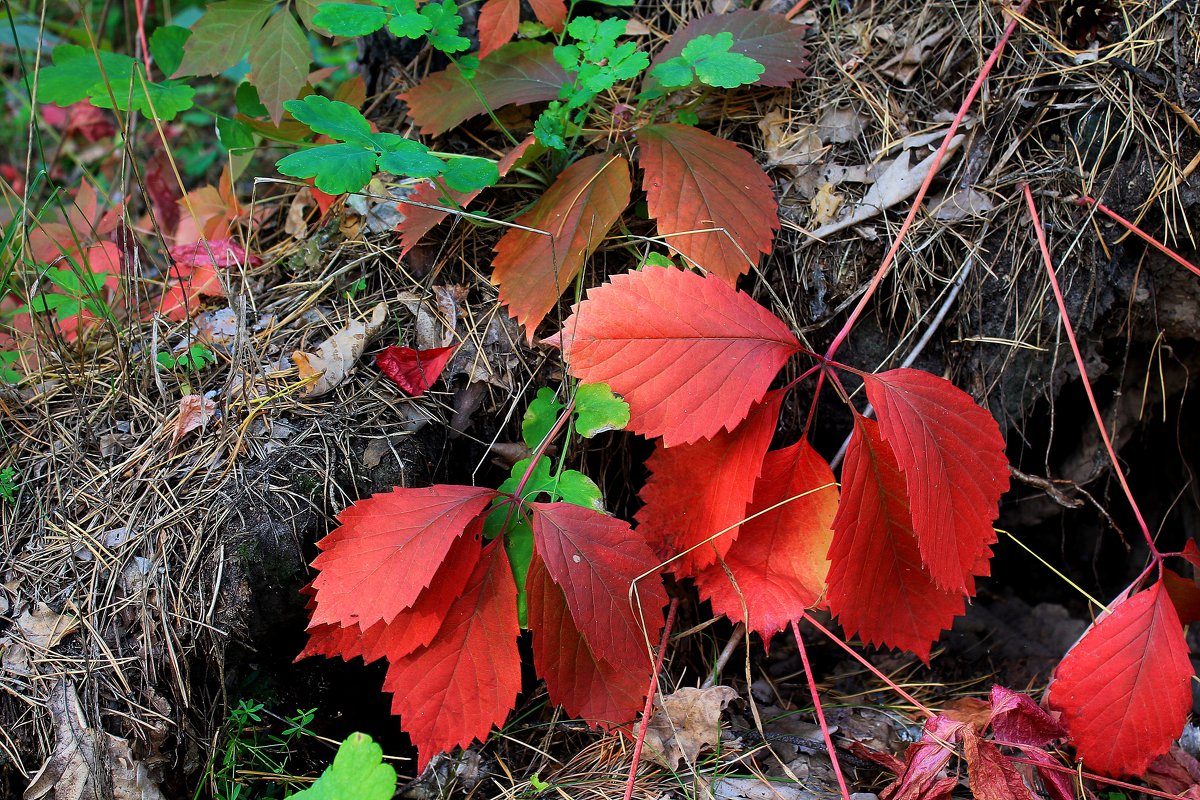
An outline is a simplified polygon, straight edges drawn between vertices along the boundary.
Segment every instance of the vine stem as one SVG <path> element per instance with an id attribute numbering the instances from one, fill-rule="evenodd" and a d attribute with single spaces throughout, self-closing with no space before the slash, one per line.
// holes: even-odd
<path id="1" fill-rule="evenodd" d="M 1200 276 L 1200 268 L 1188 261 L 1154 237 L 1146 233 L 1138 226 L 1115 212 L 1102 203 L 1086 195 L 1081 195 L 1076 201 L 1082 205 L 1090 205 L 1108 216 L 1112 219 L 1168 257 L 1198 276 Z"/>
<path id="2" fill-rule="evenodd" d="M 623 800 L 631 800 L 635 787 L 637 770 L 639 765 L 650 718 L 653 710 L 653 703 L 658 686 L 658 677 L 662 668 L 680 601 L 677 596 L 671 600 L 645 702 L 642 719 L 635 741 L 632 760 Z"/>
<path id="3" fill-rule="evenodd" d="M 806 648 L 796 620 L 792 619 L 791 626 L 797 646 L 799 651 L 817 718 L 832 766 L 843 800 L 850 800 L 850 794 L 839 762 L 816 686 L 814 674 L 812 670 Z"/>
<path id="4" fill-rule="evenodd" d="M 883 279 L 889 272 L 929 189 L 953 138 L 1002 52 L 1032 0 L 1022 0 L 963 101 L 941 144 L 935 153 L 929 169 L 914 198 L 910 209 L 881 265 L 849 317 L 828 348 L 826 358 L 831 360 L 873 297 Z"/>
<path id="5" fill-rule="evenodd" d="M 1161 566 L 1163 557 L 1157 548 L 1146 522 L 1129 486 L 1113 446 L 1087 374 L 1086 367 L 1065 305 L 1065 301 L 1056 275 L 1045 234 L 1030 187 L 1025 183 L 1023 191 L 1048 277 L 1060 315 L 1060 319 L 1069 342 L 1080 374 L 1085 392 L 1107 452 L 1119 481 L 1149 548 L 1154 562 Z"/>

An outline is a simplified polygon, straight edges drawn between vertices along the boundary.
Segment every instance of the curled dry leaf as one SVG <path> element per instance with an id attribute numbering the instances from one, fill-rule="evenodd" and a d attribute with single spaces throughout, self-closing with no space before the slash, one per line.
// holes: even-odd
<path id="1" fill-rule="evenodd" d="M 76 617 L 57 613 L 44 603 L 39 602 L 31 609 L 24 612 L 15 622 L 25 641 L 36 649 L 44 651 L 54 647 L 78 627 L 79 621 Z"/>
<path id="2" fill-rule="evenodd" d="M 321 343 L 316 354 L 298 350 L 291 355 L 298 369 L 301 380 L 307 382 L 311 380 L 306 389 L 305 396 L 311 398 L 326 394 L 344 382 L 363 352 L 368 342 L 381 328 L 386 318 L 387 303 L 379 303 L 371 311 L 367 321 L 354 320 L 341 330 Z"/>
<path id="3" fill-rule="evenodd" d="M 175 446 L 182 438 L 192 431 L 204 428 L 210 419 L 215 415 L 216 405 L 214 400 L 205 398 L 199 395 L 193 394 L 182 398 L 179 405 L 179 411 L 174 428 L 171 445 Z"/>
<path id="4" fill-rule="evenodd" d="M 683 688 L 661 699 L 659 711 L 648 721 L 645 742 L 647 755 L 670 769 L 678 768 L 681 762 L 691 765 L 696 763 L 700 753 L 706 747 L 715 747 L 719 740 L 720 714 L 730 702 L 738 698 L 737 690 L 726 686 L 715 686 L 707 689 Z"/>

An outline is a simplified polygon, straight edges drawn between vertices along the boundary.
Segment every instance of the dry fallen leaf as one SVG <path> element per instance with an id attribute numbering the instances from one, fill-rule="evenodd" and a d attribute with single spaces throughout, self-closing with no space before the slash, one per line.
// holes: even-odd
<path id="1" fill-rule="evenodd" d="M 835 192 L 831 183 L 823 183 L 810 202 L 810 209 L 812 213 L 811 223 L 818 226 L 827 224 L 835 218 L 844 201 L 843 197 Z"/>
<path id="2" fill-rule="evenodd" d="M 732 701 L 739 697 L 735 689 L 725 686 L 715 686 L 707 689 L 683 688 L 662 699 L 660 708 L 649 721 L 645 738 L 646 752 L 656 761 L 671 769 L 678 769 L 681 761 L 690 765 L 695 764 L 704 747 L 715 747 L 720 737 L 719 725 L 721 712 Z"/>
<path id="3" fill-rule="evenodd" d="M 984 216 L 994 209 L 994 204 L 989 195 L 968 186 L 959 189 L 945 198 L 932 200 L 931 204 L 934 209 L 932 216 L 939 221 L 956 221 L 969 218 Z"/>
<path id="4" fill-rule="evenodd" d="M 216 412 L 216 401 L 192 393 L 182 398 L 179 405 L 179 411 L 174 428 L 171 445 L 175 446 L 182 438 L 192 431 L 204 428 Z"/>
<path id="5" fill-rule="evenodd" d="M 284 225 L 284 231 L 295 238 L 301 239 L 307 237 L 308 227 L 306 221 L 308 209 L 315 203 L 311 190 L 307 187 L 303 187 L 294 196 L 287 213 Z"/>
<path id="6" fill-rule="evenodd" d="M 56 613 L 44 603 L 39 602 L 30 610 L 25 611 L 16 621 L 16 625 L 24 636 L 25 641 L 38 650 L 47 650 L 55 646 L 78 627 L 79 620 L 73 616 Z"/>
<path id="7" fill-rule="evenodd" d="M 379 303 L 371 311 L 367 322 L 356 320 L 320 344 L 317 354 L 297 350 L 291 356 L 298 369 L 302 381 L 311 381 L 304 392 L 306 397 L 316 397 L 326 394 L 344 382 L 363 352 L 368 342 L 381 328 L 386 318 L 387 303 Z"/>
<path id="8" fill-rule="evenodd" d="M 894 78 L 907 87 L 924 62 L 928 51 L 937 46 L 944 37 L 950 32 L 951 28 L 947 27 L 929 34 L 910 44 L 899 54 L 884 64 L 881 68 L 881 72 Z"/>

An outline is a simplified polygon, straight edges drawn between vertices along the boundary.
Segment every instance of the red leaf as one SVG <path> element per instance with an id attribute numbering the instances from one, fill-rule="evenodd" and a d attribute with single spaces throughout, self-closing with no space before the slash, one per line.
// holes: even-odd
<path id="1" fill-rule="evenodd" d="M 577 627 L 591 649 L 613 664 L 622 666 L 639 663 L 646 653 L 646 638 L 654 639 L 661 628 L 661 609 L 667 600 L 658 576 L 651 575 L 638 582 L 637 590 L 641 605 L 640 614 L 630 604 L 630 591 L 635 579 L 655 566 L 657 559 L 642 537 L 631 529 L 628 523 L 594 510 L 566 503 L 534 503 L 530 504 L 535 549 L 552 578 L 564 592 L 566 604 Z"/>
<path id="2" fill-rule="evenodd" d="M 557 32 L 561 30 L 567 14 L 566 0 L 530 0 L 530 5 L 537 19 L 545 26 Z"/>
<path id="3" fill-rule="evenodd" d="M 181 210 L 178 204 L 183 195 L 175 173 L 165 152 L 160 150 L 151 159 L 145 170 L 144 181 L 146 192 L 150 199 L 156 223 L 159 230 L 170 232 L 175 231 L 179 223 Z"/>
<path id="4" fill-rule="evenodd" d="M 1161 582 L 1156 582 L 1152 587 L 1113 604 L 1108 615 L 1099 619 L 1070 650 L 1056 668 L 1047 699 L 1052 708 L 1062 711 L 1064 723 L 1085 767 L 1110 775 L 1141 775 L 1153 759 L 1166 752 L 1182 731 L 1192 703 L 1190 683 L 1193 673 L 1179 619 Z"/>
<path id="5" fill-rule="evenodd" d="M 493 110 L 509 104 L 523 104 L 556 99 L 562 85 L 570 79 L 553 58 L 553 45 L 521 40 L 503 46 L 482 61 L 472 81 L 465 80 L 456 64 L 443 71 L 431 74 L 398 99 L 408 102 L 410 114 L 424 135 L 438 135 L 487 110 L 477 95 L 481 95 Z M 479 92 L 472 90 L 472 82 Z"/>
<path id="6" fill-rule="evenodd" d="M 969 783 L 974 800 L 1038 800 L 1036 796 L 1025 783 L 1014 763 L 1005 756 L 994 743 L 982 738 L 968 728 L 964 732 L 964 752 L 968 767 Z"/>
<path id="7" fill-rule="evenodd" d="M 400 389 L 410 396 L 421 397 L 439 377 L 456 350 L 458 345 L 451 346 L 421 350 L 405 347 L 391 346 L 376 354 L 376 364 L 385 375 L 398 385 Z"/>
<path id="8" fill-rule="evenodd" d="M 829 565 L 827 555 L 833 535 L 832 526 L 838 505 L 838 491 L 831 469 L 804 439 L 787 448 L 768 453 L 747 516 L 787 501 L 784 505 L 745 522 L 724 560 L 737 583 L 736 589 L 720 565 L 711 566 L 695 578 L 701 596 L 711 600 L 713 609 L 759 633 L 766 643 L 807 608 L 816 604 L 823 594 Z"/>
<path id="9" fill-rule="evenodd" d="M 699 36 L 731 32 L 734 44 L 729 51 L 750 56 L 764 66 L 765 70 L 757 82 L 758 85 L 784 87 L 804 76 L 803 68 L 808 65 L 804 43 L 807 30 L 806 26 L 793 24 L 783 15 L 761 11 L 743 9 L 726 14 L 714 13 L 695 19 L 674 34 L 653 60 L 651 69 L 665 61 L 681 54 L 685 45 Z"/>
<path id="10" fill-rule="evenodd" d="M 1043 766 L 1036 767 L 1039 776 L 1047 793 L 1054 800 L 1077 800 L 1074 782 L 1075 774 L 1061 770 L 1062 765 L 1058 759 L 1039 749 L 1027 749 L 1022 751 L 1022 756 Z"/>
<path id="11" fill-rule="evenodd" d="M 948 797 L 950 791 L 957 783 L 957 779 L 951 778 L 947 786 L 946 779 L 938 780 L 939 773 L 945 768 L 954 752 L 952 745 L 960 739 L 967 726 L 938 715 L 926 722 L 921 740 L 909 746 L 905 754 L 904 771 L 898 775 L 898 780 L 880 793 L 880 800 L 934 800 L 941 797 Z"/>
<path id="12" fill-rule="evenodd" d="M 868 399 L 875 407 L 882 436 L 887 441 L 906 477 L 913 528 L 919 542 L 921 558 L 929 575 L 943 589 L 972 593 L 976 563 L 987 558 L 996 539 L 992 523 L 998 515 L 998 501 L 1009 485 L 1008 463 L 1004 453 L 1005 442 L 993 417 L 949 381 L 918 370 L 899 369 L 864 377 Z"/>
<path id="13" fill-rule="evenodd" d="M 492 727 L 502 723 L 513 706 L 521 685 L 521 663 L 518 647 L 517 593 L 510 566 L 501 543 L 497 540 L 485 548 L 460 597 L 454 602 L 434 642 L 390 664 L 383 689 L 393 694 L 392 711 L 401 717 L 402 724 L 418 750 L 417 771 L 422 771 L 434 754 L 485 739 Z"/>
<path id="14" fill-rule="evenodd" d="M 1053 741 L 1065 737 L 1067 733 L 1055 719 L 1026 695 L 1010 690 L 997 684 L 993 686 L 990 699 L 991 707 L 990 725 L 995 738 L 1006 743 L 1043 747 Z"/>
<path id="15" fill-rule="evenodd" d="M 482 59 L 492 52 L 512 40 L 518 29 L 520 9 L 520 0 L 486 0 L 480 11 L 478 19 L 478 29 L 480 46 L 478 57 Z"/>
<path id="16" fill-rule="evenodd" d="M 439 485 L 418 489 L 398 488 L 357 502 L 339 514 L 340 526 L 317 544 L 322 551 L 311 565 L 321 572 L 312 583 L 317 591 L 317 604 L 311 624 L 335 623 L 343 627 L 356 625 L 365 631 L 378 621 L 391 622 L 403 610 L 413 606 L 446 557 L 448 551 L 495 495 L 493 490 L 465 486 Z"/>
<path id="17" fill-rule="evenodd" d="M 642 707 L 653 666 L 643 655 L 642 662 L 615 665 L 593 652 L 577 628 L 567 607 L 564 593 L 553 581 L 540 558 L 534 555 L 527 580 L 529 626 L 532 630 L 534 663 L 537 673 L 545 679 L 551 702 L 562 707 L 571 715 L 609 729 L 633 721 Z"/>
<path id="18" fill-rule="evenodd" d="M 203 240 L 195 243 L 180 245 L 170 248 L 169 253 L 176 264 L 191 267 L 216 267 L 229 269 L 241 265 L 257 266 L 262 263 L 262 259 L 255 255 L 248 255 L 243 247 L 235 241 L 227 239 Z"/>
<path id="19" fill-rule="evenodd" d="M 589 383 L 606 382 L 631 405 L 629 429 L 649 437 L 662 437 L 667 448 L 712 437 L 722 429 L 732 430 L 747 414 L 751 405 L 761 400 L 775 375 L 792 354 L 800 350 L 799 342 L 784 323 L 744 293 L 734 290 L 718 278 L 669 268 L 651 267 L 614 277 L 608 284 L 589 290 L 587 300 L 577 305 L 561 332 L 568 367 L 575 376 Z"/>
<path id="20" fill-rule="evenodd" d="M 651 475 L 639 494 L 645 505 L 637 512 L 638 533 L 651 542 L 665 560 L 696 547 L 667 566 L 667 570 L 682 576 L 692 576 L 728 553 L 739 533 L 738 525 L 745 517 L 778 420 L 783 392 L 769 392 L 762 404 L 754 407 L 745 421 L 729 432 L 719 432 L 711 439 L 674 447 L 658 446 L 646 463 Z M 721 535 L 706 544 L 712 536 L 723 531 Z M 728 583 L 722 572 L 721 581 Z"/>
<path id="21" fill-rule="evenodd" d="M 751 155 L 732 143 L 695 128 L 676 124 L 645 126 L 638 130 L 639 160 L 645 174 L 643 187 L 647 194 L 648 212 L 657 222 L 657 229 L 666 244 L 696 264 L 733 285 L 738 277 L 758 263 L 760 253 L 770 253 L 774 232 L 780 225 L 771 181 Z"/>
<path id="22" fill-rule="evenodd" d="M 1163 584 L 1180 618 L 1181 624 L 1188 625 L 1200 619 L 1200 588 L 1194 580 L 1189 579 L 1170 569 L 1164 567 L 1162 574 Z"/>
<path id="23" fill-rule="evenodd" d="M 404 216 L 394 229 L 401 234 L 401 256 L 406 255 L 431 229 L 457 209 L 445 203 L 441 189 L 430 180 L 417 185 L 407 199 L 424 205 L 400 202 L 397 206 Z M 500 177 L 505 176 L 536 139 L 531 133 L 497 163 Z M 447 191 L 460 208 L 466 208 L 483 190 L 478 190 L 468 193 Z M 448 210 L 432 209 L 425 206 L 440 206 Z"/>
<path id="24" fill-rule="evenodd" d="M 830 552 L 828 604 L 849 636 L 856 633 L 869 644 L 907 649 L 928 662 L 932 642 L 964 611 L 963 594 L 940 589 L 924 569 L 913 530 L 906 482 L 888 445 L 881 439 L 878 422 L 857 416 L 842 473 L 842 497 L 833 523 L 834 537 Z M 986 574 L 986 560 L 976 567 L 976 574 Z"/>
<path id="25" fill-rule="evenodd" d="M 1200 762 L 1178 745 L 1173 745 L 1169 752 L 1156 758 L 1149 766 L 1144 779 L 1154 787 L 1173 795 L 1182 795 L 1190 789 L 1200 788 Z M 1193 790 L 1192 797 L 1197 794 Z"/>
<path id="26" fill-rule="evenodd" d="M 517 218 L 515 223 L 550 235 L 510 227 L 497 244 L 492 280 L 499 285 L 500 301 L 509 307 L 511 315 L 523 325 L 531 339 L 534 331 L 578 274 L 586 260 L 602 241 L 628 204 L 631 190 L 628 162 L 622 157 L 598 154 L 580 159 L 563 171 L 529 211 Z"/>

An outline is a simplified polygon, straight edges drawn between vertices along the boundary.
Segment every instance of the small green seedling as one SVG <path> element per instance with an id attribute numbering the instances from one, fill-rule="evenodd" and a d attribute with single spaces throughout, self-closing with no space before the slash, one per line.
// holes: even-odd
<path id="1" fill-rule="evenodd" d="M 159 352 L 156 356 L 156 362 L 161 368 L 169 370 L 186 369 L 192 369 L 201 370 L 216 362 L 216 356 L 212 351 L 200 344 L 192 344 L 183 352 L 176 356 L 168 352 Z"/>

